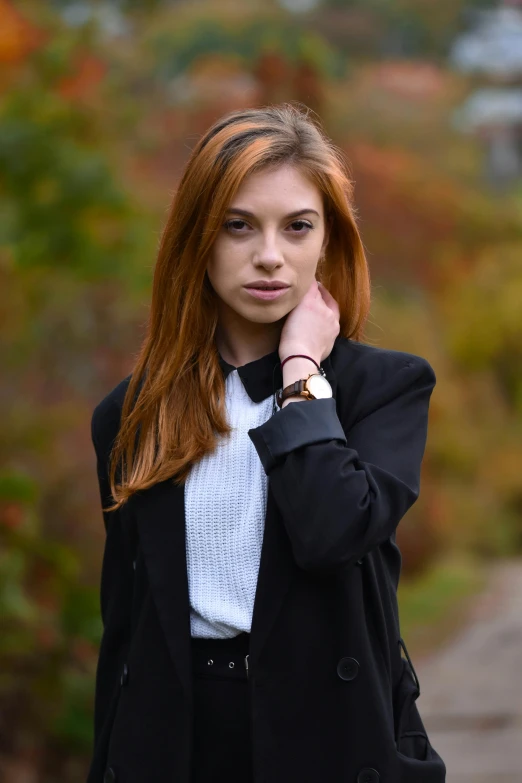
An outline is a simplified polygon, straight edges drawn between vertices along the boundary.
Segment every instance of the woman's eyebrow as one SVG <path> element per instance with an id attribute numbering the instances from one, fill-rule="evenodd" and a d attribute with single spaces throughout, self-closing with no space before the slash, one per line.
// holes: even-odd
<path id="1" fill-rule="evenodd" d="M 306 213 L 313 213 L 320 217 L 319 213 L 314 209 L 309 208 L 305 208 L 300 210 L 290 213 L 284 216 L 284 220 L 285 219 L 296 217 Z M 231 208 L 226 210 L 226 214 L 234 213 L 235 214 L 239 214 L 248 217 L 255 218 L 255 215 L 251 212 L 247 210 L 239 208 Z"/>

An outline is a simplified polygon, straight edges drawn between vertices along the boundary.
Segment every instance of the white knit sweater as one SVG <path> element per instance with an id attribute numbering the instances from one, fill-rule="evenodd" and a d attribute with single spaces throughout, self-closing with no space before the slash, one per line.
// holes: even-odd
<path id="1" fill-rule="evenodd" d="M 258 404 L 251 400 L 236 369 L 229 373 L 225 381 L 228 422 L 234 428 L 229 440 L 222 436 L 214 453 L 205 457 L 193 466 L 185 484 L 185 519 L 187 567 L 189 588 L 191 633 L 194 637 L 230 638 L 244 631 L 250 632 L 254 600 L 259 568 L 266 510 L 268 479 L 255 448 L 248 434 L 248 430 L 261 425 L 272 415 L 272 394 Z"/>

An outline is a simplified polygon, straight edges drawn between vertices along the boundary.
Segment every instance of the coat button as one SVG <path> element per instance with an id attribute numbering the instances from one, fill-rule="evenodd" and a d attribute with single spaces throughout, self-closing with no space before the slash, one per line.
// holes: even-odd
<path id="1" fill-rule="evenodd" d="M 108 767 L 106 771 L 104 776 L 103 783 L 116 783 L 117 778 L 113 768 L 109 767 Z"/>
<path id="2" fill-rule="evenodd" d="M 380 775 L 375 769 L 371 768 L 363 768 L 359 773 L 357 779 L 357 783 L 377 783 L 380 779 Z"/>
<path id="3" fill-rule="evenodd" d="M 359 664 L 357 660 L 353 658 L 349 657 L 342 657 L 337 666 L 337 670 L 338 676 L 342 679 L 346 681 L 353 680 L 357 676 L 359 669 Z"/>
<path id="4" fill-rule="evenodd" d="M 121 686 L 123 686 L 127 684 L 129 675 L 127 663 L 124 663 L 122 673 L 120 678 L 120 682 Z"/>

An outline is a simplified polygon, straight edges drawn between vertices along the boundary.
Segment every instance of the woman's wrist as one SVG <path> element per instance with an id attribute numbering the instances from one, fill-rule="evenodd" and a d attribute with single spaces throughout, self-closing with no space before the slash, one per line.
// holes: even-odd
<path id="1" fill-rule="evenodd" d="M 317 366 L 309 359 L 297 357 L 288 360 L 284 365 L 282 370 L 283 380 L 283 389 L 301 379 L 305 379 L 312 373 L 317 372 Z M 294 402 L 307 402 L 306 398 L 302 396 L 293 396 L 286 399 L 281 406 L 283 409 L 287 403 Z"/>

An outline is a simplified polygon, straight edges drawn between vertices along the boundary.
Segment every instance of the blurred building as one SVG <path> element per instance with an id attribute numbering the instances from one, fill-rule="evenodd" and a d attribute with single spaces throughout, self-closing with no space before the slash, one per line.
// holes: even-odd
<path id="1" fill-rule="evenodd" d="M 57 8 L 64 22 L 71 27 L 81 27 L 87 24 L 95 24 L 100 35 L 106 39 L 128 35 L 131 30 L 131 26 L 123 11 L 119 0 L 103 0 L 93 3 L 88 0 L 72 0 Z"/>
<path id="2" fill-rule="evenodd" d="M 522 0 L 501 3 L 496 9 L 474 12 L 472 29 L 456 39 L 451 51 L 450 59 L 456 69 L 475 77 L 476 87 L 454 116 L 455 125 L 463 131 L 479 135 L 483 139 L 486 151 L 485 173 L 488 180 L 494 187 L 504 187 L 522 178 Z"/>

